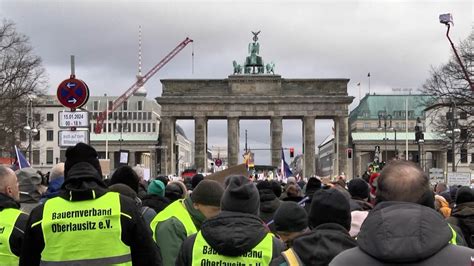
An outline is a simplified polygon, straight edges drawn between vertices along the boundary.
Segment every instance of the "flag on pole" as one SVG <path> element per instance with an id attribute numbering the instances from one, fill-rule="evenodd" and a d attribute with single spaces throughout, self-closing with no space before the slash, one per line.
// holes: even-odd
<path id="1" fill-rule="evenodd" d="M 28 162 L 26 158 L 23 154 L 17 147 L 15 144 L 16 159 L 16 163 L 18 167 L 18 169 L 26 168 L 31 167 L 29 162 Z"/>
<path id="2" fill-rule="evenodd" d="M 282 152 L 281 169 L 281 176 L 284 181 L 290 176 L 294 175 L 293 174 L 290 169 L 288 164 L 286 163 L 283 149 L 282 148 Z"/>

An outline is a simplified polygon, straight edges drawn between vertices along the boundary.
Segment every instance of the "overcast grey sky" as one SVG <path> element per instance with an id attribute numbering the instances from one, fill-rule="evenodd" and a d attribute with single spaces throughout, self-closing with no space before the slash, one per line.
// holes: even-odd
<path id="1" fill-rule="evenodd" d="M 454 17 L 454 24 L 450 36 L 456 42 L 465 39 L 473 27 L 473 1 L 424 1 L 420 0 L 402 1 L 235 1 L 141 1 L 7 0 L 0 0 L 0 17 L 12 20 L 17 24 L 18 31 L 28 36 L 36 54 L 42 57 L 49 79 L 49 91 L 52 95 L 61 81 L 70 75 L 69 56 L 73 53 L 76 57 L 76 75 L 88 83 L 92 95 L 120 95 L 134 82 L 137 69 L 138 25 L 142 25 L 143 45 L 143 72 L 149 70 L 183 39 L 188 36 L 194 40 L 194 47 L 187 47 L 160 71 L 146 86 L 149 98 L 161 95 L 160 79 L 173 78 L 225 78 L 232 73 L 232 60 L 242 62 L 245 58 L 252 31 L 261 30 L 259 37 L 261 48 L 260 53 L 266 62 L 276 62 L 276 72 L 284 78 L 349 78 L 348 91 L 355 99 L 352 108 L 357 104 L 359 93 L 357 83 L 361 83 L 360 88 L 363 96 L 368 90 L 367 72 L 371 72 L 371 92 L 390 93 L 392 88 L 408 88 L 419 89 L 428 77 L 430 66 L 437 66 L 446 62 L 452 52 L 445 36 L 446 27 L 438 22 L 438 14 L 451 12 Z M 248 128 L 249 144 L 255 148 L 265 148 L 270 146 L 269 121 L 242 121 L 240 125 L 242 148 L 244 139 L 244 130 Z M 301 153 L 301 121 L 285 120 L 283 142 L 286 147 L 295 147 L 296 153 Z M 211 121 L 209 125 L 209 145 L 226 145 L 226 121 Z M 316 121 L 316 143 L 320 144 L 331 131 L 332 121 Z M 189 138 L 194 139 L 194 124 L 188 121 L 179 121 Z M 269 152 L 259 152 L 256 159 L 257 163 L 270 163 Z M 191 53 L 194 48 L 194 75 L 191 71 Z"/>

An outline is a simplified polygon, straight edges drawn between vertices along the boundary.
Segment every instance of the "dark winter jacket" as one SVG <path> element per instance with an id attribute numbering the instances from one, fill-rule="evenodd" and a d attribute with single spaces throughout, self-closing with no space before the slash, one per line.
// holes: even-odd
<path id="1" fill-rule="evenodd" d="M 142 199 L 142 204 L 143 206 L 147 206 L 153 209 L 154 209 L 157 214 L 163 210 L 165 208 L 171 203 L 170 200 L 164 197 L 158 195 L 148 194 Z"/>
<path id="2" fill-rule="evenodd" d="M 16 256 L 20 256 L 21 251 L 24 237 L 24 233 L 28 219 L 28 215 L 22 212 L 17 219 L 15 223 L 14 227 L 9 239 L 9 243 L 11 250 Z M 0 212 L 5 209 L 11 208 L 16 209 L 20 209 L 20 204 L 10 197 L 0 192 Z M 0 220 L 2 219 L 0 213 Z"/>
<path id="3" fill-rule="evenodd" d="M 446 220 L 451 224 L 456 226 L 460 228 L 467 244 L 470 248 L 474 248 L 474 202 L 468 202 L 457 205 L 452 211 L 451 216 Z"/>
<path id="4" fill-rule="evenodd" d="M 268 232 L 263 223 L 257 216 L 251 214 L 223 211 L 219 215 L 204 222 L 201 228 L 202 235 L 210 246 L 221 255 L 235 257 L 243 255 L 251 250 L 261 242 Z M 196 233 L 185 240 L 182 245 L 177 259 L 175 264 L 181 266 L 192 265 L 192 259 L 193 247 L 196 237 Z M 283 249 L 283 243 L 273 236 L 272 259 L 277 257 Z"/>
<path id="5" fill-rule="evenodd" d="M 62 177 L 52 180 L 49 184 L 47 190 L 42 196 L 40 200 L 41 203 L 43 203 L 48 199 L 55 197 L 58 195 L 62 185 L 64 181 L 64 178 Z"/>
<path id="6" fill-rule="evenodd" d="M 263 189 L 259 190 L 260 196 L 260 209 L 259 216 L 262 220 L 263 222 L 267 223 L 273 220 L 273 218 L 274 214 L 279 207 L 281 203 L 281 202 L 276 196 L 273 191 L 274 190 Z M 272 232 L 275 232 L 274 224 L 272 222 L 269 226 L 269 227 Z"/>
<path id="7" fill-rule="evenodd" d="M 363 224 L 357 239 L 358 247 L 344 251 L 335 258 L 329 265 L 391 265 L 395 264 L 437 265 L 471 265 L 471 258 L 474 254 L 473 250 L 465 247 L 457 246 L 448 243 L 452 237 L 451 229 L 441 215 L 433 209 L 418 204 L 401 202 L 381 202 L 371 211 Z"/>
<path id="8" fill-rule="evenodd" d="M 163 265 L 173 265 L 176 260 L 181 246 L 183 242 L 187 237 L 187 233 L 183 223 L 179 221 L 176 217 L 172 217 L 160 223 L 156 226 L 155 236 L 157 240 L 157 244 L 160 248 L 161 253 L 163 260 Z M 193 222 L 198 230 L 202 227 L 201 226 L 205 219 L 204 215 L 193 207 L 193 203 L 191 197 L 187 197 L 184 201 L 186 209 L 190 215 Z"/>
<path id="9" fill-rule="evenodd" d="M 317 265 L 328 265 L 333 258 L 344 250 L 352 248 L 356 246 L 356 241 L 352 238 L 350 236 L 347 230 L 341 225 L 334 223 L 326 223 L 318 226 L 308 233 L 294 239 L 292 248 L 302 262 L 306 265 L 316 266 Z M 288 265 L 283 257 L 281 255 L 270 264 L 273 266 L 284 266 Z"/>
<path id="10" fill-rule="evenodd" d="M 374 208 L 373 207 L 370 203 L 364 200 L 356 198 L 352 198 L 349 200 L 350 206 L 350 211 L 369 211 Z"/>
<path id="11" fill-rule="evenodd" d="M 144 221 L 140 216 L 135 202 L 126 196 L 120 195 L 120 203 L 121 211 L 124 215 L 120 216 L 122 232 L 121 239 L 123 243 L 130 247 L 132 261 L 133 265 L 161 265 L 161 259 L 157 248 L 153 241 L 150 229 L 146 226 Z M 96 169 L 90 163 L 81 162 L 74 165 L 68 172 L 68 176 L 64 183 L 58 196 L 68 201 L 79 202 L 86 200 L 93 200 L 95 193 L 95 198 L 99 198 L 107 193 L 113 193 L 107 191 Z M 24 244 L 20 259 L 20 265 L 40 265 L 41 253 L 45 246 L 41 223 L 43 216 L 44 205 L 38 205 L 32 212 L 28 221 L 25 236 Z M 76 245 L 81 242 L 71 244 Z"/>

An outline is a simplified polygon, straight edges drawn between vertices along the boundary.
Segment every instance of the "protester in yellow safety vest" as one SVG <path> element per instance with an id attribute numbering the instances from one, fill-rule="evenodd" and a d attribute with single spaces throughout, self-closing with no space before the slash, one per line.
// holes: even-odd
<path id="1" fill-rule="evenodd" d="M 200 228 L 204 220 L 216 216 L 220 211 L 220 202 L 224 190 L 221 184 L 212 180 L 202 180 L 193 191 L 190 197 L 183 200 L 179 200 L 175 201 L 158 214 L 151 223 L 151 227 L 154 232 L 153 235 L 160 249 L 163 261 L 163 265 L 175 265 L 175 261 L 182 243 L 187 237 L 197 232 Z"/>
<path id="2" fill-rule="evenodd" d="M 25 234 L 24 246 L 20 258 L 20 265 L 111 265 L 161 265 L 161 260 L 157 247 L 153 242 L 151 232 L 139 214 L 134 201 L 115 192 L 108 192 L 102 180 L 102 173 L 95 149 L 84 143 L 80 143 L 66 151 L 66 159 L 64 172 L 65 180 L 58 197 L 50 199 L 33 210 L 29 218 Z"/>
<path id="3" fill-rule="evenodd" d="M 26 223 L 28 219 L 28 215 L 20 211 L 20 204 L 18 203 L 19 197 L 19 190 L 17 178 L 14 171 L 9 168 L 0 165 L 0 265 L 18 265 L 19 261 L 19 256 L 21 251 Z"/>
<path id="4" fill-rule="evenodd" d="M 278 239 L 268 232 L 262 220 L 258 217 L 259 205 L 259 194 L 255 185 L 243 176 L 232 176 L 226 182 L 228 186 L 225 191 L 221 203 L 221 207 L 222 211 L 219 215 L 204 222 L 199 232 L 191 236 L 184 241 L 181 247 L 179 255 L 175 265 L 269 265 L 271 260 L 280 254 L 283 249 L 283 243 Z"/>

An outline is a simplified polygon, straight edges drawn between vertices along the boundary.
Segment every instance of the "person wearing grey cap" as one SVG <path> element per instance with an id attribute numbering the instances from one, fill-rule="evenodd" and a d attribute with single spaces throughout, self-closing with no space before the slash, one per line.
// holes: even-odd
<path id="1" fill-rule="evenodd" d="M 182 242 L 189 236 L 197 232 L 201 227 L 204 221 L 217 215 L 220 211 L 220 206 L 221 198 L 224 192 L 222 185 L 216 181 L 210 180 L 202 180 L 196 187 L 190 197 L 184 199 L 176 200 L 155 216 L 150 226 L 153 232 L 153 236 L 160 249 L 163 260 L 163 265 L 174 265 L 176 259 Z"/>
<path id="2" fill-rule="evenodd" d="M 233 265 L 237 262 L 242 263 L 239 265 L 269 265 L 272 259 L 278 256 L 283 249 L 283 243 L 278 239 L 269 233 L 263 222 L 258 216 L 260 202 L 259 197 L 259 193 L 255 185 L 244 176 L 233 176 L 225 180 L 227 187 L 221 200 L 221 208 L 222 212 L 218 215 L 204 222 L 200 231 L 186 239 L 181 246 L 180 252 L 175 265 L 196 265 L 197 261 L 200 265 Z"/>

